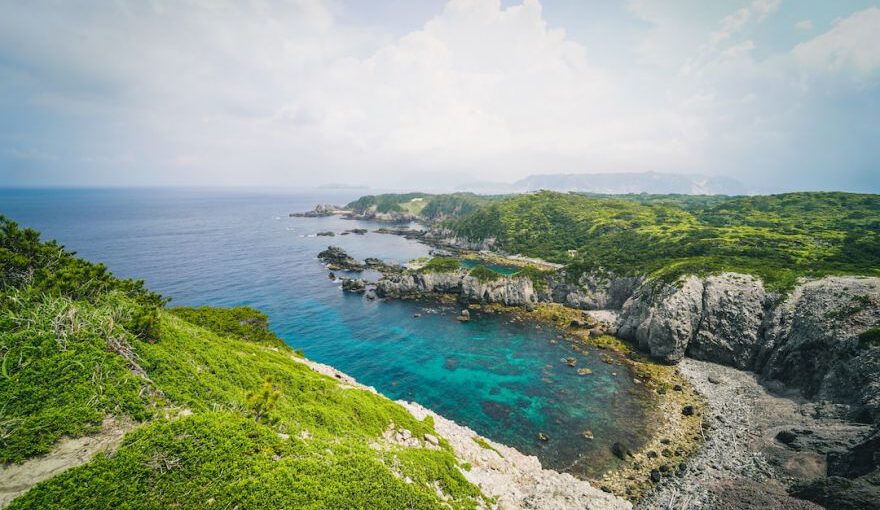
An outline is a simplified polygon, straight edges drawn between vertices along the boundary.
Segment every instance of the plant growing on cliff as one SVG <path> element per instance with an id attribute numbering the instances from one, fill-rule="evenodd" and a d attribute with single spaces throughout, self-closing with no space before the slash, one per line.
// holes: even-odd
<path id="1" fill-rule="evenodd" d="M 434 257 L 427 262 L 421 269 L 422 272 L 427 273 L 445 273 L 458 271 L 461 267 L 460 261 L 458 259 L 451 257 Z"/>
<path id="2" fill-rule="evenodd" d="M 493 281 L 500 279 L 502 275 L 482 264 L 478 264 L 471 269 L 468 274 L 472 277 L 483 283 Z"/>
<path id="3" fill-rule="evenodd" d="M 278 400 L 281 396 L 281 392 L 273 383 L 271 379 L 267 379 L 263 384 L 260 389 L 250 394 L 247 400 L 247 407 L 255 422 L 273 424 L 279 420 L 269 415 L 273 411 Z"/>

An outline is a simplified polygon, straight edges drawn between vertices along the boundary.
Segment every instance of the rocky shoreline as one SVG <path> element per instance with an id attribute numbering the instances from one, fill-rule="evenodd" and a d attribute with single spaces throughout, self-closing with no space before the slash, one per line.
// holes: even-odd
<path id="1" fill-rule="evenodd" d="M 761 281 L 749 275 L 726 273 L 701 277 L 693 275 L 668 284 L 635 277 L 618 278 L 608 275 L 583 275 L 574 283 L 561 271 L 483 279 L 472 276 L 469 271 L 462 269 L 443 272 L 400 270 L 386 272 L 378 282 L 364 284 L 365 291 L 371 298 L 412 299 L 450 297 L 466 305 L 500 305 L 530 312 L 549 303 L 604 319 L 595 337 L 607 332 L 630 342 L 638 350 L 665 364 L 681 364 L 682 374 L 695 373 L 693 359 L 719 363 L 769 387 L 807 400 L 828 402 L 836 411 L 835 419 L 851 425 L 837 427 L 841 436 L 833 445 L 817 450 L 813 461 L 822 467 L 812 471 L 813 478 L 787 476 L 771 469 L 761 483 L 772 480 L 782 508 L 808 508 L 789 501 L 786 490 L 823 503 L 830 508 L 869 508 L 880 482 L 880 454 L 860 464 L 860 469 L 850 469 L 861 457 L 849 451 L 872 427 L 876 436 L 880 420 L 880 349 L 875 335 L 880 321 L 880 278 L 831 276 L 802 282 L 785 295 L 765 289 Z M 692 508 L 713 508 L 703 483 L 682 484 L 677 497 L 687 497 Z M 711 414 L 716 408 L 730 411 L 723 396 L 695 376 L 691 381 L 708 400 Z M 731 427 L 708 419 L 700 436 L 713 437 L 717 428 L 723 436 Z M 749 497 L 728 487 L 726 493 L 732 502 Z M 736 425 L 750 435 L 758 430 L 748 421 Z M 652 482 L 663 482 L 672 465 L 659 475 L 651 471 Z M 688 480 L 695 476 L 687 469 L 672 478 Z M 735 456 L 728 443 L 719 450 Z M 754 400 L 771 404 L 786 408 L 783 402 Z M 735 479 L 752 480 L 750 471 Z M 855 485 L 862 496 L 849 497 Z M 628 475 L 637 478 L 644 473 L 637 471 Z M 751 387 L 746 393 L 760 391 Z"/>
<path id="2" fill-rule="evenodd" d="M 855 446 L 870 433 L 871 426 L 852 423 L 841 418 L 833 405 L 808 401 L 796 395 L 772 395 L 759 381 L 755 374 L 716 364 L 684 358 L 678 369 L 707 400 L 704 416 L 706 442 L 688 461 L 688 469 L 684 476 L 666 478 L 637 505 L 637 509 L 763 508 L 770 509 L 820 509 L 820 505 L 789 495 L 787 488 L 795 484 L 824 477 L 828 452 L 845 450 Z M 870 508 L 857 502 L 845 508 Z"/>
<path id="3" fill-rule="evenodd" d="M 569 474 L 543 469 L 537 457 L 525 455 L 514 449 L 482 437 L 469 428 L 458 424 L 435 413 L 414 402 L 397 401 L 417 419 L 432 418 L 435 429 L 452 448 L 456 456 L 463 464 L 462 473 L 472 483 L 478 486 L 485 495 L 496 500 L 494 508 L 501 510 L 534 509 L 550 509 L 629 510 L 633 508 L 630 502 L 594 487 L 588 482 L 576 478 Z M 330 366 L 294 356 L 293 360 L 305 364 L 315 371 L 336 379 L 341 386 L 377 393 L 374 388 L 362 385 L 353 378 Z M 421 441 L 409 442 L 403 440 L 403 444 L 421 445 Z M 428 437 L 427 445 L 435 439 Z M 402 437 L 406 437 L 406 432 L 400 431 Z"/>

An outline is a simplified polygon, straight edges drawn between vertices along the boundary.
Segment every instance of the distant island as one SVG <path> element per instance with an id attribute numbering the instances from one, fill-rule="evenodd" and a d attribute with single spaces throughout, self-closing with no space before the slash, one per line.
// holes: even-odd
<path id="1" fill-rule="evenodd" d="M 649 172 L 542 174 L 531 175 L 512 183 L 490 182 L 478 182 L 461 184 L 456 188 L 461 191 L 496 194 L 501 193 L 520 193 L 540 190 L 586 192 L 605 194 L 620 194 L 637 193 L 660 194 L 739 195 L 748 194 L 751 190 L 738 180 L 729 177 L 692 174 Z"/>

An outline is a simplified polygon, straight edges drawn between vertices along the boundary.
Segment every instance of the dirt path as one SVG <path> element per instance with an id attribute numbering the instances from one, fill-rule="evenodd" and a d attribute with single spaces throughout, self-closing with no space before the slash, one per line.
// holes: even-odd
<path id="1" fill-rule="evenodd" d="M 13 499 L 27 491 L 36 484 L 89 461 L 99 452 L 115 449 L 121 442 L 124 435 L 136 426 L 130 422 L 121 422 L 109 417 L 102 424 L 102 428 L 97 434 L 79 438 L 61 440 L 50 453 L 30 459 L 20 464 L 11 464 L 0 466 L 0 508 L 7 506 Z"/>

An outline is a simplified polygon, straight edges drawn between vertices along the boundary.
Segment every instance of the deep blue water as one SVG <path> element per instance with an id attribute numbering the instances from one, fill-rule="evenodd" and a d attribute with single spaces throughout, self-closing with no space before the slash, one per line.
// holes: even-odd
<path id="1" fill-rule="evenodd" d="M 377 224 L 334 218 L 289 218 L 287 213 L 309 209 L 319 202 L 346 203 L 357 195 L 329 191 L 318 196 L 313 193 L 164 189 L 133 190 L 0 190 L 0 213 L 42 232 L 44 239 L 55 239 L 91 261 L 102 262 L 118 275 L 146 280 L 148 287 L 172 299 L 172 305 L 253 305 L 269 315 L 273 330 L 292 346 L 303 350 L 309 358 L 332 365 L 394 399 L 414 400 L 488 437 L 539 457 L 545 466 L 593 477 L 616 462 L 609 453 L 610 444 L 620 439 L 638 445 L 646 427 L 638 387 L 625 367 L 602 363 L 599 354 L 557 338 L 557 332 L 531 324 L 512 323 L 507 317 L 476 314 L 468 324 L 455 321 L 458 307 L 406 302 L 372 302 L 342 293 L 315 255 L 329 244 L 339 245 L 357 258 L 375 256 L 400 262 L 427 255 L 428 247 L 397 236 L 372 233 Z M 316 231 L 341 231 L 358 227 L 372 230 L 365 236 L 314 237 Z M 592 368 L 593 376 L 579 376 L 561 360 L 569 355 L 578 358 L 578 367 Z M 583 430 L 592 430 L 594 441 L 582 438 Z M 536 438 L 540 431 L 551 438 L 546 444 Z"/>

